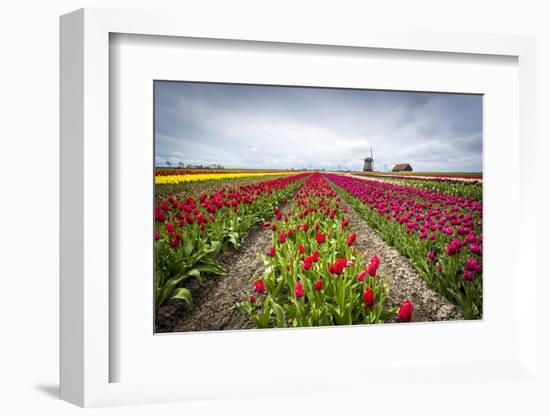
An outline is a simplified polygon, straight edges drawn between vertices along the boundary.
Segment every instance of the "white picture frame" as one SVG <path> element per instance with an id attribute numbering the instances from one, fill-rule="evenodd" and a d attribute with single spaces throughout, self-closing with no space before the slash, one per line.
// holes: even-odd
<path id="1" fill-rule="evenodd" d="M 357 32 L 336 31 L 329 28 L 306 30 L 262 22 L 245 27 L 220 19 L 207 26 L 185 15 L 100 9 L 83 9 L 61 17 L 61 223 L 60 388 L 60 398 L 83 407 L 182 401 L 197 399 L 241 397 L 251 395 L 342 391 L 360 380 L 374 389 L 388 387 L 403 369 L 363 365 L 370 373 L 370 379 L 359 378 L 348 368 L 333 368 L 319 374 L 311 373 L 289 379 L 285 373 L 265 373 L 270 378 L 263 383 L 242 378 L 224 391 L 212 379 L 212 368 L 204 376 L 172 381 L 112 382 L 110 367 L 119 358 L 110 347 L 110 309 L 114 308 L 109 292 L 110 167 L 113 163 L 109 151 L 109 108 L 110 86 L 109 68 L 110 34 L 119 34 L 212 39 L 309 45 L 330 45 L 337 48 L 371 48 L 389 50 L 426 51 L 443 54 L 500 55 L 518 58 L 519 114 L 518 153 L 512 157 L 519 167 L 518 213 L 528 214 L 530 205 L 536 202 L 536 193 L 528 176 L 528 167 L 536 153 L 535 110 L 535 39 L 528 37 L 459 33 L 400 32 L 363 29 Z M 450 373 L 464 382 L 496 381 L 500 378 L 519 383 L 537 383 L 540 377 L 537 371 L 536 350 L 537 346 L 536 291 L 537 279 L 541 278 L 534 261 L 527 261 L 535 241 L 536 219 L 535 215 L 522 215 L 516 238 L 520 241 L 517 258 L 510 262 L 516 283 L 519 275 L 518 264 L 522 264 L 522 284 L 517 287 L 517 309 L 513 353 L 494 361 L 422 363 L 407 369 L 421 383 L 436 383 L 441 374 Z M 414 335 L 415 326 L 400 329 Z M 319 333 L 315 336 L 321 340 L 328 334 Z M 259 337 L 258 333 L 252 332 L 248 336 Z"/>

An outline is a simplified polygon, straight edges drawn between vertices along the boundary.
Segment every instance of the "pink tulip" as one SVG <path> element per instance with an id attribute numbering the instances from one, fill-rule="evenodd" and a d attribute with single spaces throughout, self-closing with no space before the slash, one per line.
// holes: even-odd
<path id="1" fill-rule="evenodd" d="M 374 255 L 371 257 L 370 264 L 371 262 L 376 269 L 378 268 L 380 264 L 380 260 L 378 256 L 376 255 Z"/>
<path id="2" fill-rule="evenodd" d="M 367 271 L 369 275 L 369 276 L 374 277 L 376 276 L 377 269 L 372 262 L 367 265 Z"/>

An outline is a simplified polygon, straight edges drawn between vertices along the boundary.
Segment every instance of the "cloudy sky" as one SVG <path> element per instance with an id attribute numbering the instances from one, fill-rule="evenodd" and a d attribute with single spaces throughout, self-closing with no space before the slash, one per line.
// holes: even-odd
<path id="1" fill-rule="evenodd" d="M 194 83 L 156 81 L 155 87 L 155 166 L 166 166 L 168 161 L 172 164 L 220 164 L 227 168 L 288 168 L 339 169 L 362 170 L 362 159 L 368 156 L 372 145 L 375 171 L 391 169 L 395 163 L 410 163 L 415 171 L 482 171 L 482 97 L 477 95 L 377 91 Z"/>

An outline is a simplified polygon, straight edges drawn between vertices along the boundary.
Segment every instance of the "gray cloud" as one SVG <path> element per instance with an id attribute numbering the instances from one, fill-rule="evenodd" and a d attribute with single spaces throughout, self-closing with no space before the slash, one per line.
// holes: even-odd
<path id="1" fill-rule="evenodd" d="M 155 83 L 155 162 L 157 166 L 178 162 L 207 164 L 218 163 L 226 167 L 261 168 L 289 168 L 362 169 L 361 159 L 367 156 L 372 145 L 376 170 L 390 169 L 395 163 L 409 162 L 416 171 L 482 171 L 482 96 L 476 95 L 306 88 L 170 82 Z"/>

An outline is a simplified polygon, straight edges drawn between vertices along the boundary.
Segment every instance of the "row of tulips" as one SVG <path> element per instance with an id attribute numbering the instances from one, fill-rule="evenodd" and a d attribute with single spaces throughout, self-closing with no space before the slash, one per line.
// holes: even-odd
<path id="1" fill-rule="evenodd" d="M 176 184 L 194 182 L 216 181 L 221 180 L 237 179 L 242 178 L 271 176 L 294 175 L 296 174 L 293 172 L 234 172 L 230 173 L 226 172 L 219 172 L 215 173 L 182 173 L 184 174 L 155 175 L 155 185 L 161 185 Z"/>
<path id="2" fill-rule="evenodd" d="M 372 179 L 395 184 L 395 185 L 411 187 L 422 189 L 459 197 L 472 198 L 481 201 L 483 194 L 482 180 L 473 180 L 463 181 L 454 179 L 436 178 L 431 178 L 409 177 L 402 175 L 400 176 L 373 176 Z M 363 175 L 355 175 L 359 176 L 371 178 L 371 176 Z"/>
<path id="3" fill-rule="evenodd" d="M 210 195 L 212 193 L 217 193 L 219 189 L 228 186 L 232 189 L 236 189 L 243 186 L 253 185 L 257 183 L 264 182 L 268 180 L 273 180 L 285 177 L 288 175 L 282 175 L 276 176 L 271 175 L 267 176 L 252 176 L 236 178 L 224 180 L 218 179 L 219 180 L 200 181 L 176 183 L 171 184 L 155 185 L 155 196 L 158 201 L 160 201 L 176 194 L 185 194 L 197 198 L 202 194 Z"/>
<path id="4" fill-rule="evenodd" d="M 480 173 L 454 173 L 432 172 L 434 173 L 426 172 L 359 172 L 358 175 L 373 177 L 389 177 L 404 178 L 408 177 L 415 178 L 440 179 L 474 180 L 479 181 L 483 179 L 483 175 Z"/>
<path id="5" fill-rule="evenodd" d="M 164 175 L 172 175 L 195 174 L 202 174 L 225 173 L 260 173 L 281 172 L 278 170 L 268 170 L 270 169 L 262 170 L 236 169 L 222 169 L 212 168 L 208 169 L 204 168 L 201 169 L 197 168 L 155 168 L 155 175 L 163 176 Z"/>
<path id="6" fill-rule="evenodd" d="M 157 203 L 154 210 L 155 220 L 155 269 L 156 305 L 157 309 L 170 298 L 183 299 L 191 308 L 192 298 L 190 291 L 181 285 L 189 278 L 200 280 L 204 274 L 220 276 L 226 273 L 215 259 L 218 254 L 230 246 L 238 249 L 243 237 L 253 225 L 264 221 L 270 217 L 274 206 L 293 194 L 307 175 L 300 174 L 271 180 L 266 180 L 240 185 L 221 183 L 217 189 L 210 188 L 210 192 L 188 192 L 157 195 Z"/>
<path id="7" fill-rule="evenodd" d="M 305 184 L 297 191 L 286 210 L 274 208 L 274 221 L 263 226 L 272 230 L 272 246 L 268 252 L 262 255 L 266 267 L 262 276 L 258 276 L 246 300 L 236 305 L 247 313 L 258 328 L 291 326 L 296 327 L 358 324 L 363 323 L 381 323 L 392 314 L 399 313 L 401 320 L 407 322 L 412 319 L 413 305 L 407 299 L 399 309 L 390 309 L 384 304 L 390 289 L 379 279 L 378 272 L 380 261 L 377 256 L 371 257 L 369 263 L 355 248 L 356 233 L 349 229 L 349 221 L 346 217 L 347 209 L 341 207 L 341 200 L 320 173 L 315 173 L 309 177 Z"/>
<path id="8" fill-rule="evenodd" d="M 370 226 L 408 258 L 429 285 L 462 307 L 466 319 L 482 318 L 482 203 L 474 198 L 459 197 L 430 190 L 403 186 L 372 180 L 361 179 L 350 176 L 327 174 L 326 177 L 337 186 L 356 211 L 360 213 Z"/>

